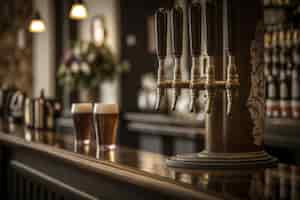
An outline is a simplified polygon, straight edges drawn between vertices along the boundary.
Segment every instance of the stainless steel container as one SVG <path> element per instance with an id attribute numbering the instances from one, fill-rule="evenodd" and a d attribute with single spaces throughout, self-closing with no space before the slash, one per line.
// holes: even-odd
<path id="1" fill-rule="evenodd" d="M 37 129 L 45 129 L 46 127 L 46 102 L 44 94 L 44 91 L 42 90 L 39 98 L 35 99 L 34 102 L 34 128 Z"/>
<path id="2" fill-rule="evenodd" d="M 25 101 L 24 114 L 24 120 L 25 126 L 29 128 L 33 128 L 34 126 L 34 99 L 28 97 L 28 99 L 27 97 Z"/>

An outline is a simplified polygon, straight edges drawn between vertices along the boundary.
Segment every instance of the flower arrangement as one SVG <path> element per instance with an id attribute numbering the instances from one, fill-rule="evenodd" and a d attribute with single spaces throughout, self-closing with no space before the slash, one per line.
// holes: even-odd
<path id="1" fill-rule="evenodd" d="M 59 85 L 67 85 L 73 88 L 79 87 L 88 88 L 97 88 L 100 82 L 107 80 L 112 80 L 119 74 L 129 71 L 129 64 L 125 62 L 119 63 L 116 60 L 110 49 L 106 45 L 98 46 L 91 42 L 80 41 L 75 43 L 71 49 L 67 50 L 64 56 L 63 61 L 59 68 L 58 73 Z"/>

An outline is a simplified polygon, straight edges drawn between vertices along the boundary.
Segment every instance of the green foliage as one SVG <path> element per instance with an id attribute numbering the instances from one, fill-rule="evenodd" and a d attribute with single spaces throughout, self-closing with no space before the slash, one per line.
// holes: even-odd
<path id="1" fill-rule="evenodd" d="M 61 85 L 68 85 L 72 88 L 80 87 L 91 88 L 96 88 L 102 81 L 111 80 L 117 76 L 121 74 L 129 71 L 130 67 L 128 63 L 124 62 L 119 63 L 111 51 L 107 46 L 103 45 L 99 47 L 91 42 L 85 42 L 81 41 L 75 43 L 72 48 L 65 53 L 63 61 L 59 68 L 57 76 L 58 76 L 60 86 Z"/>

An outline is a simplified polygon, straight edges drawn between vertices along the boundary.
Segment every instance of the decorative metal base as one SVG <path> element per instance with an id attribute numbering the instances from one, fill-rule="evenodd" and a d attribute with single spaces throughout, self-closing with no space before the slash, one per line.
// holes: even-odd
<path id="1" fill-rule="evenodd" d="M 167 164 L 169 167 L 195 169 L 206 168 L 227 169 L 238 168 L 271 167 L 275 166 L 278 160 L 270 155 L 264 151 L 244 153 L 210 153 L 206 151 L 203 151 L 199 153 L 190 154 L 178 155 L 171 157 L 167 159 Z"/>

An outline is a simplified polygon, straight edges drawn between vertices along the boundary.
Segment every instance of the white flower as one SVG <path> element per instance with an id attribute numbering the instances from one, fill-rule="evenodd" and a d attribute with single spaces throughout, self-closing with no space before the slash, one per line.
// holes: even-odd
<path id="1" fill-rule="evenodd" d="M 71 67 L 71 71 L 74 73 L 78 73 L 80 69 L 79 66 L 79 64 L 75 62 L 73 63 L 72 63 Z"/>
<path id="2" fill-rule="evenodd" d="M 84 53 L 88 51 L 89 45 L 87 42 L 82 42 L 80 46 L 81 46 L 81 52 L 85 52 Z"/>
<path id="3" fill-rule="evenodd" d="M 76 57 L 80 57 L 81 49 L 80 51 L 80 46 L 78 45 L 76 45 L 73 50 L 73 52 Z"/>
<path id="4" fill-rule="evenodd" d="M 84 61 L 81 65 L 81 70 L 84 74 L 89 75 L 91 73 L 90 66 L 85 62 Z"/>
<path id="5" fill-rule="evenodd" d="M 87 58 L 88 62 L 92 63 L 95 59 L 96 57 L 95 53 L 90 53 Z"/>
<path id="6" fill-rule="evenodd" d="M 156 88 L 156 83 L 155 78 L 153 74 L 145 74 L 142 78 L 142 84 L 143 88 L 152 90 Z"/>

